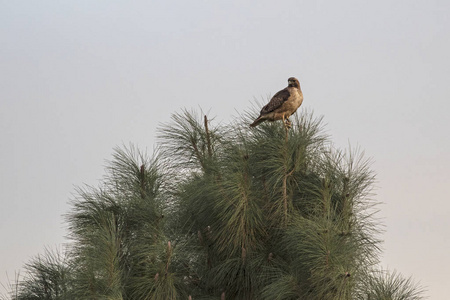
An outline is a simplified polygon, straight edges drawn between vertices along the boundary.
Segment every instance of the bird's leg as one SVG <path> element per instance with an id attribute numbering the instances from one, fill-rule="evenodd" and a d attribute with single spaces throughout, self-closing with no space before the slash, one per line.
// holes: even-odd
<path id="1" fill-rule="evenodd" d="M 290 126 L 288 126 L 287 119 L 287 117 L 285 120 L 285 115 L 282 116 L 283 122 L 283 123 L 285 131 L 285 140 L 287 144 L 288 141 L 288 131 Z"/>
<path id="2" fill-rule="evenodd" d="M 292 127 L 290 126 L 292 125 L 290 121 L 286 115 L 283 115 L 282 118 L 286 131 L 287 130 Z"/>
<path id="3" fill-rule="evenodd" d="M 287 128 L 291 128 L 292 126 L 292 124 L 290 120 L 288 119 L 290 118 L 286 118 L 285 122 L 287 127 Z"/>

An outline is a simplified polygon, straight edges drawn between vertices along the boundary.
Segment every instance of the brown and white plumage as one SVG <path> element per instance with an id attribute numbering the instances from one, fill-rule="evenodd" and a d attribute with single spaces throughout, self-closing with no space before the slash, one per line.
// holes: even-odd
<path id="1" fill-rule="evenodd" d="M 300 86 L 299 82 L 296 78 L 292 77 L 288 79 L 288 87 L 276 93 L 271 99 L 268 104 L 264 106 L 261 110 L 259 117 L 249 126 L 254 127 L 264 121 L 270 121 L 283 120 L 283 121 L 287 127 L 290 127 L 290 122 L 288 118 L 299 108 L 303 101 L 303 95 Z"/>

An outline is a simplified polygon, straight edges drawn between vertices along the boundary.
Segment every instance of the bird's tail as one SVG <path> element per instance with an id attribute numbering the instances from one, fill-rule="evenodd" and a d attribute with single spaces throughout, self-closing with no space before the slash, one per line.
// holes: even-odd
<path id="1" fill-rule="evenodd" d="M 251 125 L 250 123 L 250 127 L 254 127 L 258 125 L 265 120 L 260 117 L 258 117 Z"/>

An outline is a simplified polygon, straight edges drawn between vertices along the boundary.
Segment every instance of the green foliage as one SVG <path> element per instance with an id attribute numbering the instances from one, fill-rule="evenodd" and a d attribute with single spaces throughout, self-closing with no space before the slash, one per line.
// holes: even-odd
<path id="1" fill-rule="evenodd" d="M 66 255 L 58 251 L 53 251 L 46 249 L 44 254 L 32 258 L 25 266 L 26 275 L 17 285 L 12 292 L 11 299 L 35 300 L 52 299 L 56 300 L 71 299 L 70 297 L 73 287 L 72 271 Z"/>
<path id="2" fill-rule="evenodd" d="M 367 288 L 361 296 L 362 299 L 373 300 L 416 300 L 423 299 L 424 290 L 410 278 L 405 278 L 400 274 L 395 271 L 391 272 L 381 270 L 379 271 L 374 271 L 367 284 Z"/>
<path id="3" fill-rule="evenodd" d="M 313 117 L 313 113 L 305 113 L 297 117 L 292 128 L 287 130 L 279 123 L 264 123 L 253 129 L 248 128 L 249 118 L 243 117 L 232 125 L 215 126 L 205 115 L 201 117 L 192 112 L 183 111 L 172 116 L 172 122 L 160 127 L 158 155 L 151 159 L 133 147 L 116 150 L 101 186 L 97 188 L 87 187 L 78 190 L 78 198 L 73 201 L 73 209 L 67 216 L 71 241 L 67 260 L 58 269 L 49 261 L 43 264 L 58 271 L 53 276 L 70 273 L 52 285 L 52 290 L 64 291 L 41 299 L 326 299 L 421 299 L 421 290 L 396 275 L 388 277 L 376 271 L 379 253 L 378 225 L 373 215 L 376 211 L 375 202 L 370 199 L 374 178 L 369 162 L 359 150 L 342 151 L 334 149 L 323 131 L 322 119 Z M 21 285 L 18 299 L 36 299 L 23 297 L 33 284 L 46 291 L 38 274 L 34 271 Z M 51 273 L 42 267 L 37 273 Z"/>

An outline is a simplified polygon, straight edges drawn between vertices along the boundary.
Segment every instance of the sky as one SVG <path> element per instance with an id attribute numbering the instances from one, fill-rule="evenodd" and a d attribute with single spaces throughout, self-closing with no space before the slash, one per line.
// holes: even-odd
<path id="1" fill-rule="evenodd" d="M 207 111 L 217 122 L 228 123 L 241 111 L 251 109 L 255 99 L 265 99 L 287 85 L 287 78 L 294 76 L 299 79 L 305 97 L 300 112 L 307 110 L 324 117 L 327 132 L 337 148 L 360 147 L 373 162 L 372 169 L 377 175 L 374 199 L 382 203 L 378 217 L 385 231 L 380 237 L 384 240 L 381 267 L 396 270 L 424 286 L 430 299 L 447 299 L 450 238 L 450 204 L 447 188 L 450 184 L 450 119 L 448 115 L 450 108 L 450 2 L 442 0 L 376 1 L 208 1 L 204 0 L 180 1 L 16 1 L 0 0 L 0 239 L 0 283 L 6 285 L 31 257 L 67 242 L 64 214 L 68 212 L 77 187 L 86 184 L 96 186 L 103 175 L 106 161 L 111 159 L 114 148 L 131 143 L 151 153 L 156 145 L 157 128 L 170 120 L 170 116 L 184 108 Z"/>

